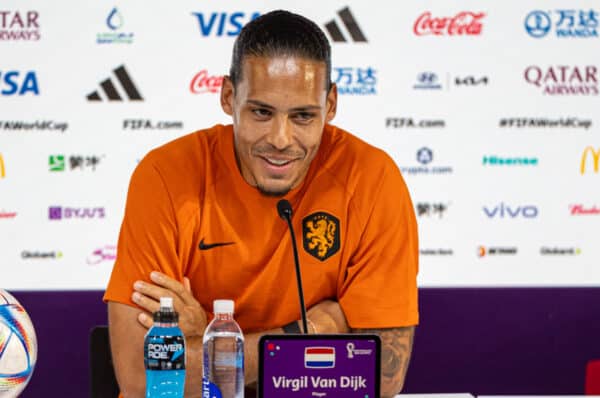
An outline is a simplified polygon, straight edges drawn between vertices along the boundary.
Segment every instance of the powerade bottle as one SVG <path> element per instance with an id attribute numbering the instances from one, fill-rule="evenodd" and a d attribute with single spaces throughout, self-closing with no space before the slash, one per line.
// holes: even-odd
<path id="1" fill-rule="evenodd" d="M 244 338 L 241 330 L 233 317 L 235 303 L 231 300 L 214 300 L 213 305 L 215 317 L 206 328 L 203 339 L 203 398 L 244 398 Z"/>
<path id="2" fill-rule="evenodd" d="M 184 398 L 185 370 L 185 342 L 184 337 L 178 325 L 178 315 L 174 310 L 172 297 L 160 297 L 160 310 L 153 314 L 154 325 L 150 328 L 145 337 L 144 346 L 144 360 L 146 372 L 146 398 L 164 397 L 175 398 Z"/>

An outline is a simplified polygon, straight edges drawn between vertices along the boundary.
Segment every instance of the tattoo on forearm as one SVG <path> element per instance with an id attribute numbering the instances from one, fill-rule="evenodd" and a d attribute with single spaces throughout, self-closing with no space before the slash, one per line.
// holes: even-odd
<path id="1" fill-rule="evenodd" d="M 404 379 L 406 374 L 412 349 L 414 334 L 414 327 L 403 327 L 401 328 L 377 329 L 354 329 L 354 332 L 361 333 L 373 333 L 379 335 L 382 343 L 381 370 L 381 384 L 382 396 L 388 395 L 386 393 L 394 394 L 398 393 L 404 383 Z"/>

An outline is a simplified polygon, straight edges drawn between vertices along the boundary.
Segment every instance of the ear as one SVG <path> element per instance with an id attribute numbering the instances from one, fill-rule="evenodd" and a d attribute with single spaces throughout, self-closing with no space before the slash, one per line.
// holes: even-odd
<path id="1" fill-rule="evenodd" d="M 333 120 L 336 114 L 337 110 L 337 100 L 338 98 L 337 87 L 335 83 L 332 83 L 329 91 L 327 95 L 326 104 L 327 113 L 325 118 L 326 124 Z"/>
<path id="2" fill-rule="evenodd" d="M 232 116 L 233 114 L 234 89 L 233 84 L 229 76 L 224 76 L 221 89 L 220 98 L 221 107 L 226 114 Z"/>

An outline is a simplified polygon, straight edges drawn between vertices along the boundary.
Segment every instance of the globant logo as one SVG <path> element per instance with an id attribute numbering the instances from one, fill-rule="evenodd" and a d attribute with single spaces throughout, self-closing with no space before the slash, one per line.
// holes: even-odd
<path id="1" fill-rule="evenodd" d="M 29 93 L 33 95 L 38 96 L 40 93 L 37 77 L 34 71 L 23 72 L 14 70 L 10 70 L 8 71 L 0 71 L 0 95 L 5 96 L 11 96 L 15 95 L 22 96 Z"/>
<path id="2" fill-rule="evenodd" d="M 93 250 L 92 253 L 87 257 L 86 261 L 88 265 L 97 265 L 103 262 L 113 262 L 116 258 L 116 246 L 112 245 L 106 245 Z"/>
<path id="3" fill-rule="evenodd" d="M 544 246 L 540 248 L 540 254 L 543 256 L 576 256 L 581 254 L 582 250 L 576 247 L 548 247 Z"/>
<path id="4" fill-rule="evenodd" d="M 21 258 L 26 260 L 39 259 L 60 259 L 63 257 L 63 253 L 60 251 L 31 251 L 25 250 L 21 252 Z"/>
<path id="5" fill-rule="evenodd" d="M 427 147 L 423 147 L 418 150 L 416 155 L 416 159 L 422 166 L 410 166 L 400 167 L 400 169 L 403 174 L 416 175 L 420 175 L 433 174 L 437 175 L 442 174 L 449 174 L 453 172 L 453 168 L 449 166 L 428 166 L 434 159 L 433 155 L 433 151 Z"/>
<path id="6" fill-rule="evenodd" d="M 377 82 L 376 71 L 373 67 L 369 66 L 364 68 L 356 67 L 334 67 L 334 73 L 336 73 L 336 77 L 334 81 L 337 85 L 338 93 L 341 95 L 377 95 Z"/>
<path id="7" fill-rule="evenodd" d="M 206 69 L 203 69 L 194 76 L 190 84 L 190 92 L 194 94 L 214 93 L 213 94 L 219 93 L 221 88 L 224 77 L 220 76 L 210 75 Z"/>
<path id="8" fill-rule="evenodd" d="M 587 66 L 573 66 L 559 65 L 557 66 L 551 66 L 544 69 L 538 66 L 530 66 L 525 69 L 524 74 L 524 78 L 526 82 L 542 89 L 543 94 L 548 95 L 598 95 L 599 91 L 598 84 L 598 67 L 589 65 Z"/>
<path id="9" fill-rule="evenodd" d="M 599 215 L 600 215 L 600 207 L 594 205 L 591 207 L 586 207 L 585 205 L 581 204 L 573 204 L 569 206 L 570 210 L 570 214 L 573 216 Z"/>
<path id="10" fill-rule="evenodd" d="M 115 6 L 109 13 L 106 19 L 106 25 L 111 31 L 97 34 L 97 44 L 131 44 L 133 41 L 134 33 L 128 32 L 128 33 L 120 31 L 124 24 L 124 18 Z"/>
<path id="11" fill-rule="evenodd" d="M 441 35 L 456 36 L 464 35 L 471 36 L 481 34 L 483 26 L 481 20 L 487 15 L 483 12 L 476 12 L 466 11 L 460 12 L 454 16 L 450 17 L 433 17 L 431 12 L 427 11 L 420 15 L 415 22 L 413 26 L 413 31 L 416 36 L 430 35 L 443 36 Z"/>
<path id="12" fill-rule="evenodd" d="M 501 202 L 501 203 L 492 207 L 483 206 L 483 211 L 485 215 L 489 218 L 523 218 L 530 219 L 537 218 L 539 211 L 537 207 L 533 205 L 522 205 L 512 206 Z"/>
<path id="13" fill-rule="evenodd" d="M 24 12 L 0 10 L 0 41 L 38 41 L 41 37 L 39 22 L 38 23 L 39 15 L 38 11 L 30 11 Z"/>
<path id="14" fill-rule="evenodd" d="M 483 156 L 483 166 L 494 166 L 538 166 L 538 158 L 520 157 L 501 157 L 493 155 Z"/>
<path id="15" fill-rule="evenodd" d="M 191 14 L 196 17 L 201 35 L 205 37 L 212 36 L 220 37 L 225 36 L 231 37 L 239 35 L 242 28 L 245 24 L 259 17 L 261 13 L 257 12 L 250 13 L 240 12 L 235 12 L 231 13 L 227 12 L 214 12 L 210 13 L 192 12 Z"/>
<path id="16" fill-rule="evenodd" d="M 542 38 L 548 35 L 554 27 L 555 37 L 562 38 L 587 38 L 598 37 L 597 29 L 599 20 L 599 12 L 592 9 L 588 10 L 563 9 L 553 11 L 555 13 L 538 10 L 531 11 L 526 17 L 524 25 L 526 31 L 531 37 L 538 38 Z"/>
<path id="17" fill-rule="evenodd" d="M 516 255 L 518 251 L 517 247 L 493 247 L 479 246 L 477 249 L 477 254 L 480 259 L 487 256 L 497 256 Z"/>
<path id="18" fill-rule="evenodd" d="M 48 212 L 50 220 L 77 219 L 92 219 L 105 218 L 105 207 L 87 208 L 61 207 L 59 206 L 50 206 Z"/>

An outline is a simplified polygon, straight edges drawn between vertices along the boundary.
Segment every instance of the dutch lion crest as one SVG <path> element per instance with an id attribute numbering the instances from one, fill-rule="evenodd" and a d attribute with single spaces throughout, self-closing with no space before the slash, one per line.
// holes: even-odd
<path id="1" fill-rule="evenodd" d="M 321 261 L 325 260 L 337 252 L 340 246 L 339 220 L 335 217 L 325 212 L 317 212 L 308 216 L 303 219 L 303 244 L 304 248 L 307 252 Z"/>

